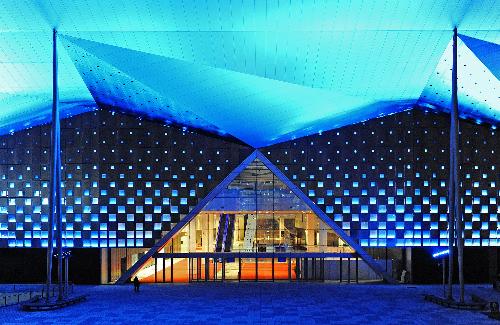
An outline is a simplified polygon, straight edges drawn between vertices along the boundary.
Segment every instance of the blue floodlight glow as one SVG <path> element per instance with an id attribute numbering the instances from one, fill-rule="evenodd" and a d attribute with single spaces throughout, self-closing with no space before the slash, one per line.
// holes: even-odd
<path id="1" fill-rule="evenodd" d="M 15 32 L 0 32 L 0 135 L 49 122 L 51 118 L 52 96 L 52 32 L 48 27 L 45 31 Z M 66 51 L 60 50 L 58 56 L 59 70 L 59 95 L 61 115 L 64 118 L 96 109 L 96 103 L 91 95 Z"/>
<path id="2" fill-rule="evenodd" d="M 232 136 L 255 147 L 262 147 L 413 108 L 415 104 L 444 112 L 449 108 L 451 80 L 451 46 L 452 28 L 457 25 L 462 41 L 459 46 L 459 100 L 461 117 L 497 125 L 500 120 L 498 90 L 500 26 L 480 1 L 450 3 L 446 0 L 405 2 L 397 6 L 387 6 L 384 1 L 369 3 L 359 0 L 348 2 L 276 2 L 225 4 L 217 2 L 177 1 L 146 1 L 140 5 L 131 0 L 123 0 L 119 11 L 114 3 L 95 0 L 75 0 L 70 2 L 47 0 L 40 3 L 33 1 L 2 1 L 0 7 L 0 135 L 49 122 L 52 93 L 52 27 L 57 26 L 59 33 L 59 85 L 62 117 L 69 116 L 95 109 L 97 104 L 102 108 L 124 111 L 180 125 L 188 130 L 198 129 L 224 136 Z"/>
<path id="3" fill-rule="evenodd" d="M 197 64 L 72 37 L 64 36 L 72 57 L 76 60 L 83 56 L 88 57 L 83 65 L 77 64 L 90 90 L 98 102 L 113 106 L 124 106 L 129 110 L 142 114 L 153 112 L 167 116 L 172 120 L 182 124 L 188 123 L 198 128 L 220 129 L 255 147 L 260 147 L 318 132 L 318 130 L 335 128 L 368 119 L 401 111 L 412 107 L 420 93 L 420 86 L 414 88 L 408 101 L 388 93 L 384 99 L 381 94 L 360 97 L 355 91 L 351 96 L 338 91 L 315 88 L 265 77 Z M 115 84 L 127 85 L 116 90 Z M 115 76 L 119 82 L 115 82 L 110 76 Z"/>
<path id="4" fill-rule="evenodd" d="M 433 254 L 433 256 L 432 254 L 433 258 L 436 258 L 450 254 L 449 253 L 449 249 L 448 249 L 441 251 Z"/>
<path id="5" fill-rule="evenodd" d="M 500 79 L 500 45 L 495 43 L 482 40 L 464 35 L 460 35 L 460 39 L 470 48 L 481 61 L 497 79 Z"/>
<path id="6" fill-rule="evenodd" d="M 459 85 L 458 100 L 460 108 L 459 112 L 460 116 L 474 120 L 479 124 L 483 122 L 496 123 L 500 120 L 500 101 L 498 100 L 500 85 L 500 81 L 476 55 L 461 39 L 464 36 L 460 36 L 458 43 L 458 81 Z M 427 85 L 423 91 L 419 103 L 422 106 L 442 111 L 448 111 L 451 106 L 451 84 L 452 80 L 450 72 L 451 66 L 452 46 L 452 42 L 450 41 Z M 500 59 L 500 49 L 497 55 Z M 491 54 L 487 59 L 491 59 Z"/>

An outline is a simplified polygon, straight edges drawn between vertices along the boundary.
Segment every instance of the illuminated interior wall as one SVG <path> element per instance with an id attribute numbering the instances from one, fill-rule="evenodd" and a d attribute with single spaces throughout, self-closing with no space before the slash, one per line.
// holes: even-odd
<path id="1" fill-rule="evenodd" d="M 138 119 L 127 115 L 116 114 L 106 111 L 94 111 L 62 121 L 62 191 L 64 200 L 63 209 L 64 244 L 68 247 L 151 247 L 174 224 L 178 222 L 232 170 L 252 152 L 250 148 L 226 140 L 181 130 L 175 127 L 165 126 L 158 122 Z M 47 241 L 50 168 L 50 128 L 48 124 L 0 137 L 0 247 L 46 247 Z"/>
<path id="2" fill-rule="evenodd" d="M 338 235 L 310 211 L 260 211 L 208 211 L 204 210 L 179 231 L 157 252 L 162 253 L 267 253 L 309 253 L 313 252 L 336 253 L 354 253 L 353 249 L 346 244 Z M 192 263 L 198 261 L 204 265 L 205 259 L 178 257 L 164 257 L 156 259 L 151 259 L 143 265 L 135 275 L 143 282 L 164 282 L 163 274 L 167 274 L 165 278 L 167 283 L 171 277 L 177 282 L 188 282 L 188 268 L 194 269 Z M 243 280 L 257 278 L 246 273 L 255 271 L 255 257 L 247 258 L 242 258 L 241 262 Z M 260 266 L 259 273 L 261 277 L 266 274 L 268 280 L 272 279 L 270 258 L 261 258 L 258 262 Z M 226 275 L 237 280 L 238 264 L 233 257 L 226 267 Z M 281 269 L 281 276 L 287 278 L 287 262 L 282 259 L 276 259 L 275 264 L 276 270 Z M 119 273 L 117 266 L 113 265 L 111 280 L 116 280 Z M 119 254 L 115 249 L 110 249 L 112 256 Z M 135 256 L 120 257 L 126 261 Z M 221 262 L 216 273 L 221 273 Z M 226 218 L 232 218 L 233 224 Z"/>
<path id="3" fill-rule="evenodd" d="M 171 241 L 167 243 L 166 252 L 170 252 L 173 242 L 173 252 L 177 253 L 202 252 L 337 252 L 354 252 L 351 248 L 331 229 L 310 211 L 258 211 L 257 215 L 254 211 L 218 211 L 210 212 L 204 211 L 177 233 Z M 230 229 L 230 234 L 226 232 L 229 239 L 222 243 L 218 243 L 218 238 L 223 236 L 224 232 L 219 230 L 224 228 L 225 217 L 233 219 L 235 224 Z"/>
<path id="4" fill-rule="evenodd" d="M 449 116 L 426 113 L 418 109 L 412 110 L 275 145 L 261 150 L 272 162 L 349 235 L 359 241 L 362 246 L 447 246 L 447 205 L 449 146 Z M 498 246 L 500 233 L 498 220 L 500 196 L 500 153 L 500 137 L 497 131 L 488 127 L 461 121 L 460 166 L 461 187 L 463 200 L 465 245 L 470 246 Z"/>
<path id="5" fill-rule="evenodd" d="M 256 159 L 243 170 L 232 182 L 204 207 L 202 211 L 173 236 L 166 244 L 163 251 L 177 253 L 214 252 L 326 252 L 347 253 L 354 252 L 350 247 L 276 176 L 260 160 Z"/>

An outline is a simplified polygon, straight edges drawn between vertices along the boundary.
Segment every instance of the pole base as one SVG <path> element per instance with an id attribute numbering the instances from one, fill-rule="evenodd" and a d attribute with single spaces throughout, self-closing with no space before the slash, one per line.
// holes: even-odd
<path id="1" fill-rule="evenodd" d="M 467 310 L 484 310 L 488 307 L 488 303 L 483 301 L 479 302 L 475 301 L 465 302 L 462 303 L 454 300 L 451 300 L 433 295 L 425 294 L 424 296 L 424 300 L 429 301 L 442 306 L 449 308 Z"/>
<path id="2" fill-rule="evenodd" d="M 88 295 L 80 295 L 78 296 L 72 296 L 74 297 L 68 296 L 61 300 L 57 300 L 57 297 L 52 298 L 47 302 L 46 298 L 42 298 L 41 296 L 36 296 L 36 297 L 21 305 L 21 309 L 24 311 L 46 311 L 58 309 L 66 307 L 86 300 Z"/>

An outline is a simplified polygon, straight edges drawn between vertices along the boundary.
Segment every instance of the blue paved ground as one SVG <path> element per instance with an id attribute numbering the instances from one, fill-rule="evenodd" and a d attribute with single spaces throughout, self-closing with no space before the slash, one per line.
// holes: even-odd
<path id="1" fill-rule="evenodd" d="M 134 293 L 131 286 L 112 286 L 78 287 L 75 291 L 89 293 L 89 301 L 57 311 L 28 313 L 20 311 L 18 306 L 0 308 L 0 323 L 5 324 L 74 324 L 142 324 L 153 323 L 184 324 L 194 323 L 215 324 L 223 323 L 242 324 L 324 324 L 332 323 L 347 324 L 499 324 L 476 312 L 451 310 L 423 301 L 422 294 L 440 292 L 440 286 L 430 286 L 347 285 L 312 283 L 258 283 L 221 284 L 157 285 L 143 285 L 139 294 Z M 487 286 L 469 286 L 466 292 L 480 294 L 491 299 L 500 300 L 498 294 Z"/>

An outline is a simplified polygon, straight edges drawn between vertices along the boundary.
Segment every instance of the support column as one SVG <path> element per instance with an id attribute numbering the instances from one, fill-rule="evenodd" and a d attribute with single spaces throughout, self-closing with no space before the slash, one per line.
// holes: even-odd
<path id="1" fill-rule="evenodd" d="M 69 259 L 70 257 L 69 252 L 65 257 L 65 293 L 67 297 L 69 294 Z"/>
<path id="2" fill-rule="evenodd" d="M 207 251 L 209 252 L 213 252 L 215 247 L 214 238 L 215 219 L 215 215 L 213 214 L 209 214 L 208 227 L 209 225 L 208 232 L 208 237 L 209 239 L 207 243 L 208 245 Z"/>
<path id="3" fill-rule="evenodd" d="M 234 221 L 233 238 L 233 242 L 232 251 L 236 250 L 236 244 L 239 239 L 239 235 L 240 227 L 239 219 L 237 214 L 235 214 L 234 217 Z"/>
<path id="4" fill-rule="evenodd" d="M 278 223 L 279 227 L 278 232 L 278 236 L 280 240 L 280 244 L 283 244 L 285 247 L 287 243 L 286 237 L 285 228 L 284 222 L 285 224 L 285 219 L 282 215 L 281 217 L 278 217 Z M 283 232 L 283 238 L 282 235 L 281 235 Z"/>
<path id="5" fill-rule="evenodd" d="M 446 258 L 443 258 L 441 264 L 442 270 L 442 274 L 443 292 L 443 296 L 446 296 L 446 263 Z"/>
<path id="6" fill-rule="evenodd" d="M 321 220 L 319 220 L 319 243 L 318 241 L 319 250 L 320 252 L 324 252 L 327 251 L 327 227 L 325 223 Z"/>
<path id="7" fill-rule="evenodd" d="M 201 217 L 202 233 L 202 251 L 204 252 L 208 252 L 209 246 L 209 240 L 210 242 L 209 235 L 210 224 L 209 221 L 209 214 L 204 215 L 200 216 Z"/>
<path id="8" fill-rule="evenodd" d="M 463 255 L 463 245 L 462 216 L 460 207 L 459 180 L 459 161 L 458 148 L 459 132 L 458 109 L 457 84 L 457 29 L 454 27 L 453 40 L 453 54 L 452 77 L 452 106 L 450 109 L 450 155 L 449 178 L 448 218 L 449 230 L 449 268 L 447 298 L 453 300 L 452 287 L 453 280 L 454 242 L 456 237 L 456 242 L 458 259 L 459 280 L 460 288 L 460 302 L 464 302 Z M 456 235 L 455 237 L 455 227 L 456 225 Z"/>
<path id="9" fill-rule="evenodd" d="M 64 295 L 63 280 L 63 258 L 62 235 L 62 227 L 61 184 L 61 160 L 60 129 L 59 101 L 58 92 L 58 67 L 57 44 L 57 32 L 54 28 L 53 39 L 53 90 L 56 95 L 55 106 L 56 106 L 57 118 L 52 122 L 57 124 L 56 133 L 56 139 L 54 148 L 56 148 L 55 156 L 56 156 L 55 174 L 56 208 L 56 219 L 57 223 L 56 228 L 56 235 L 58 252 L 57 256 L 58 256 L 58 300 L 62 300 Z"/>
<path id="10" fill-rule="evenodd" d="M 107 284 L 108 276 L 108 250 L 105 248 L 101 248 L 100 251 L 101 270 L 100 274 L 101 272 L 100 280 L 101 278 L 101 284 Z"/>
<path id="11" fill-rule="evenodd" d="M 460 199 L 461 198 L 460 191 L 459 162 L 460 164 L 459 151 L 459 131 L 458 108 L 458 98 L 457 93 L 458 89 L 457 81 L 458 83 L 457 68 L 457 29 L 455 26 L 454 30 L 453 41 L 454 45 L 453 50 L 452 88 L 452 122 L 454 125 L 453 130 L 454 150 L 454 171 L 453 175 L 454 181 L 454 211 L 456 223 L 457 247 L 458 268 L 459 274 L 459 301 L 463 303 L 464 301 L 464 285 L 463 262 L 463 248 L 464 244 L 463 233 L 463 218 L 461 210 Z"/>
<path id="12" fill-rule="evenodd" d="M 315 234 L 315 227 L 313 218 L 312 218 L 310 214 L 306 215 L 307 220 L 306 225 L 306 239 L 307 251 L 311 251 L 314 250 Z"/>
<path id="13" fill-rule="evenodd" d="M 60 173 L 61 166 L 60 149 L 60 121 L 58 103 L 58 87 L 57 40 L 57 32 L 54 28 L 53 33 L 53 97 L 52 114 L 51 137 L 51 179 L 49 199 L 48 241 L 47 250 L 47 266 L 46 273 L 47 279 L 46 284 L 47 288 L 47 292 L 50 292 L 52 268 L 52 259 L 54 243 L 53 244 L 54 234 L 54 221 L 57 221 L 57 229 L 58 265 L 58 276 L 59 288 L 58 299 L 63 299 L 62 260 L 62 246 L 61 229 L 62 225 L 60 185 L 61 180 Z M 50 299 L 47 294 L 47 301 Z"/>
<path id="14" fill-rule="evenodd" d="M 405 250 L 405 265 L 407 272 L 406 278 L 408 283 L 411 283 L 412 281 L 412 252 L 411 247 L 406 247 Z"/>
<path id="15" fill-rule="evenodd" d="M 188 242 L 189 242 L 188 252 L 195 252 L 196 250 L 196 228 L 197 218 L 196 218 L 192 220 L 191 221 L 188 226 L 189 228 L 189 238 Z"/>

